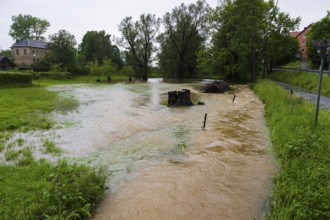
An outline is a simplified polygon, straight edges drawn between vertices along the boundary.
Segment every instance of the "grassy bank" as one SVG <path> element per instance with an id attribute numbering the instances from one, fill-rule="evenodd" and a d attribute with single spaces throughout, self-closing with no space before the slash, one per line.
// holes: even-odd
<path id="1" fill-rule="evenodd" d="M 286 71 L 275 71 L 267 77 L 271 79 L 277 81 L 283 82 L 300 87 L 309 91 L 317 92 L 318 88 L 319 74 L 302 72 Z M 330 77 L 326 74 L 323 75 L 322 86 L 322 91 L 321 91 L 323 95 L 330 97 Z"/>
<path id="2" fill-rule="evenodd" d="M 20 137 L 15 137 L 15 132 L 25 132 L 33 130 L 46 130 L 52 128 L 55 123 L 49 117 L 49 113 L 57 110 L 61 112 L 65 112 L 76 108 L 79 104 L 76 100 L 71 97 L 66 97 L 60 96 L 57 92 L 49 91 L 44 87 L 40 86 L 31 86 L 33 87 L 13 88 L 0 88 L 0 158 L 2 161 L 0 164 L 0 219 L 85 219 L 90 216 L 96 203 L 100 200 L 104 191 L 105 181 L 105 177 L 102 172 L 86 166 L 81 166 L 69 165 L 63 162 L 56 164 L 51 164 L 43 160 L 37 161 L 33 156 L 33 152 L 37 149 Z M 54 141 L 47 137 L 43 142 L 45 154 L 60 154 L 60 149 L 55 146 Z"/>
<path id="3" fill-rule="evenodd" d="M 253 88 L 265 104 L 265 115 L 270 132 L 274 150 L 280 164 L 280 170 L 274 180 L 274 183 L 270 207 L 267 214 L 268 219 L 330 219 L 330 159 L 329 155 L 330 127 L 330 113 L 322 110 L 320 111 L 318 127 L 314 127 L 314 106 L 305 102 L 300 98 L 295 98 L 293 104 L 293 112 L 290 112 L 290 97 L 288 92 L 270 81 L 259 81 Z"/>

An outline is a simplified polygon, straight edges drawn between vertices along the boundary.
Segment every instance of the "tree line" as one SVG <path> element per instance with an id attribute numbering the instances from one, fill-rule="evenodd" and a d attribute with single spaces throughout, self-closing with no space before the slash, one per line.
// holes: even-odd
<path id="1" fill-rule="evenodd" d="M 85 71 L 95 72 L 101 74 L 101 70 L 113 72 L 123 69 L 132 75 L 133 71 L 137 77 L 147 80 L 151 70 L 156 68 L 163 76 L 182 79 L 200 76 L 211 76 L 234 81 L 247 82 L 255 81 L 261 68 L 263 76 L 272 71 L 273 66 L 294 60 L 298 52 L 298 43 L 296 39 L 290 36 L 289 32 L 298 28 L 301 18 L 291 18 L 289 14 L 281 12 L 276 2 L 260 0 L 220 0 L 217 7 L 211 8 L 205 0 L 198 0 L 197 2 L 187 5 L 181 4 L 165 14 L 161 19 L 152 14 L 143 14 L 136 20 L 129 16 L 123 18 L 118 26 L 121 36 L 112 41 L 111 36 L 104 31 L 88 31 L 83 37 L 81 44 L 77 46 L 75 37 L 66 30 L 62 30 L 49 36 L 48 40 L 51 51 L 39 65 L 51 65 L 55 64 L 70 71 L 81 73 Z M 44 39 L 43 35 L 50 25 L 47 21 L 27 15 L 12 16 L 13 23 L 9 33 L 14 40 L 31 39 Z M 309 38 L 329 36 L 329 28 L 325 31 L 321 26 L 323 33 L 314 34 L 320 24 L 316 23 L 313 27 Z M 315 53 L 315 49 L 311 47 L 308 51 Z M 325 21 L 329 25 L 329 16 Z M 161 25 L 163 31 L 159 32 Z M 125 49 L 121 52 L 120 47 Z"/>

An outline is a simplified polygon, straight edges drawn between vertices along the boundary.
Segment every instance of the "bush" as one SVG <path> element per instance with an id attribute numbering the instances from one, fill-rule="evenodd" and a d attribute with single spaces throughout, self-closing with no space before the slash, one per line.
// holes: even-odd
<path id="1" fill-rule="evenodd" d="M 0 85 L 10 85 L 21 84 L 25 84 L 29 85 L 32 84 L 32 78 L 33 78 L 31 74 L 27 73 L 11 72 L 0 72 Z"/>

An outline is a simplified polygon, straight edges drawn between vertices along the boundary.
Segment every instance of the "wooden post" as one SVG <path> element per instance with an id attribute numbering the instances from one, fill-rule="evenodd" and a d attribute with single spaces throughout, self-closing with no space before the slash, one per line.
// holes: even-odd
<path id="1" fill-rule="evenodd" d="M 205 129 L 207 117 L 207 113 L 205 113 L 204 120 L 203 130 L 204 129 Z"/>
<path id="2" fill-rule="evenodd" d="M 291 92 L 290 97 L 290 111 L 292 114 L 293 108 L 293 90 L 290 90 L 290 94 Z"/>

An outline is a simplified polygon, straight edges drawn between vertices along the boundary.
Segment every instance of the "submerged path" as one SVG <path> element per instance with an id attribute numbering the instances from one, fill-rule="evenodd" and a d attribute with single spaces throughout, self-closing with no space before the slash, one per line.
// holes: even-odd
<path id="1" fill-rule="evenodd" d="M 184 153 L 171 157 L 149 161 L 148 166 L 144 166 L 131 174 L 110 191 L 97 211 L 94 220 L 109 219 L 196 219 L 262 219 L 267 201 L 271 188 L 271 184 L 276 168 L 275 164 L 270 152 L 270 145 L 263 115 L 263 104 L 253 92 L 246 86 L 240 86 L 234 103 L 232 103 L 233 94 L 200 94 L 200 99 L 206 102 L 205 106 L 196 106 L 188 110 L 174 110 L 170 112 L 171 116 L 167 120 L 180 121 L 180 117 L 185 117 L 181 124 L 188 120 L 196 120 L 192 112 L 197 111 L 202 115 L 198 119 L 202 128 L 203 112 L 208 113 L 208 118 L 205 130 L 195 128 L 191 133 L 187 148 Z"/>

